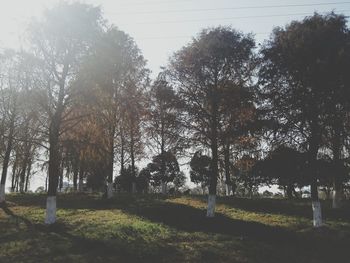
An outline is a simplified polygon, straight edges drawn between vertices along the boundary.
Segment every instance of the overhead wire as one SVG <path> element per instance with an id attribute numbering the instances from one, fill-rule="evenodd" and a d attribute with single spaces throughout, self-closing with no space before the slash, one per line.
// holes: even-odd
<path id="1" fill-rule="evenodd" d="M 140 11 L 110 12 L 104 12 L 107 14 L 124 15 L 128 15 L 151 14 L 155 14 L 176 13 L 199 12 L 215 11 L 232 10 L 256 9 L 258 9 L 279 8 L 302 7 L 325 6 L 333 5 L 337 5 L 350 4 L 350 1 L 341 1 L 339 2 L 321 2 L 306 4 L 295 4 L 273 5 L 264 5 L 246 6 L 230 7 L 208 8 L 200 8 L 186 9 L 164 10 L 144 11 Z"/>
<path id="2" fill-rule="evenodd" d="M 192 0 L 169 0 L 165 1 L 149 1 L 145 2 L 137 1 L 124 3 L 120 3 L 122 7 L 136 6 L 141 5 L 150 5 L 167 4 L 188 3 L 194 1 Z"/>
<path id="3" fill-rule="evenodd" d="M 260 15 L 244 16 L 228 17 L 220 18 L 216 18 L 196 19 L 190 19 L 174 20 L 154 21 L 143 21 L 132 23 L 126 23 L 124 24 L 122 23 L 118 25 L 139 25 L 148 24 L 146 25 L 153 24 L 170 24 L 187 23 L 196 22 L 211 21 L 232 20 L 240 19 L 259 18 L 282 17 L 293 16 L 306 16 L 311 15 L 313 14 L 309 12 L 306 12 L 302 13 L 298 13 L 278 14 Z M 336 12 L 342 13 L 349 12 L 350 10 L 350 9 L 348 10 L 339 10 Z M 327 12 L 320 12 L 318 13 L 324 14 L 329 13 L 329 11 Z"/>

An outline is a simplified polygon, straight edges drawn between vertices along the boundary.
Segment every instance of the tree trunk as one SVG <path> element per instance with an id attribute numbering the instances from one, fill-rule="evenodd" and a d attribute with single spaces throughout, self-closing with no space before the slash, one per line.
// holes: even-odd
<path id="1" fill-rule="evenodd" d="M 333 191 L 333 197 L 332 204 L 332 208 L 336 209 L 341 207 L 341 205 L 343 197 L 343 185 L 341 181 L 337 178 L 334 178 Z"/>
<path id="2" fill-rule="evenodd" d="M 341 205 L 343 194 L 343 187 L 341 177 L 342 179 L 342 172 L 341 165 L 342 167 L 341 159 L 341 155 L 340 130 L 336 129 L 334 134 L 333 147 L 333 160 L 335 168 L 334 174 L 333 185 L 333 197 L 332 208 L 336 209 L 341 207 Z"/>
<path id="3" fill-rule="evenodd" d="M 29 159 L 30 151 L 30 144 L 28 140 L 29 138 L 28 134 L 29 124 L 29 119 L 26 119 L 25 123 L 24 132 L 24 139 L 25 141 L 23 147 L 24 145 L 24 156 L 20 176 L 20 193 L 24 193 L 25 183 L 27 168 Z"/>
<path id="4" fill-rule="evenodd" d="M 113 181 L 114 161 L 114 143 L 115 129 L 115 125 L 116 124 L 112 123 L 110 128 L 109 141 L 109 155 L 108 166 L 107 185 L 107 195 L 106 193 L 107 199 L 109 199 L 113 197 Z"/>
<path id="5" fill-rule="evenodd" d="M 113 183 L 109 182 L 107 184 L 107 198 L 110 199 L 113 197 Z"/>
<path id="6" fill-rule="evenodd" d="M 166 173 L 165 150 L 165 139 L 164 120 L 163 108 L 161 105 L 160 110 L 160 120 L 161 130 L 160 134 L 161 138 L 160 152 L 161 156 L 161 191 L 163 195 L 166 195 L 167 193 L 167 188 L 168 178 L 166 178 Z"/>
<path id="7" fill-rule="evenodd" d="M 135 152 L 134 145 L 135 147 L 134 136 L 134 131 L 133 122 L 132 122 L 130 130 L 130 156 L 131 160 L 132 178 L 132 183 L 134 183 L 136 179 L 136 176 L 135 171 L 136 173 L 135 166 Z"/>
<path id="8" fill-rule="evenodd" d="M 132 182 L 132 193 L 134 194 L 138 193 L 137 192 L 136 182 Z"/>
<path id="9" fill-rule="evenodd" d="M 292 184 L 288 184 L 286 187 L 286 194 L 288 199 L 293 199 L 293 192 L 294 190 L 295 192 L 294 187 Z"/>
<path id="10" fill-rule="evenodd" d="M 19 192 L 19 174 L 21 173 L 20 169 L 16 175 L 15 182 L 15 192 Z"/>
<path id="11" fill-rule="evenodd" d="M 313 226 L 316 227 L 321 227 L 322 225 L 322 221 L 321 206 L 318 195 L 317 179 L 315 178 L 314 178 L 311 184 L 311 198 L 312 202 L 313 218 Z"/>
<path id="12" fill-rule="evenodd" d="M 52 224 L 56 222 L 56 196 L 57 192 L 58 182 L 60 171 L 60 163 L 59 156 L 60 158 L 59 149 L 59 144 L 60 116 L 54 116 L 50 127 L 49 142 L 50 147 L 49 150 L 49 158 L 48 181 L 48 195 L 46 205 L 46 215 L 45 224 Z"/>
<path id="13" fill-rule="evenodd" d="M 24 193 L 25 183 L 27 167 L 28 160 L 27 153 L 26 151 L 22 166 L 20 175 L 19 182 L 20 193 Z"/>
<path id="14" fill-rule="evenodd" d="M 207 217 L 211 218 L 215 216 L 216 197 L 216 194 L 209 194 L 208 197 L 208 202 L 207 213 Z"/>
<path id="15" fill-rule="evenodd" d="M 32 160 L 30 157 L 27 169 L 25 184 L 25 192 L 29 191 L 28 190 L 29 183 L 31 170 L 32 166 Z"/>
<path id="16" fill-rule="evenodd" d="M 228 142 L 226 142 L 226 144 L 224 146 L 224 158 L 225 174 L 226 192 L 226 196 L 230 196 L 232 191 L 232 185 L 230 171 L 230 146 Z"/>
<path id="17" fill-rule="evenodd" d="M 11 192 L 15 192 L 15 188 L 16 174 L 18 159 L 17 152 L 15 158 L 15 159 L 12 169 L 12 173 L 11 188 Z"/>
<path id="18" fill-rule="evenodd" d="M 231 196 L 232 194 L 232 186 L 228 184 L 226 184 L 226 196 Z"/>
<path id="19" fill-rule="evenodd" d="M 233 196 L 235 196 L 236 191 L 237 187 L 236 183 L 234 182 L 232 182 L 232 187 L 231 185 L 232 189 L 231 187 L 232 195 Z"/>
<path id="20" fill-rule="evenodd" d="M 5 186 L 6 182 L 7 174 L 10 158 L 10 153 L 11 155 L 13 141 L 15 125 L 15 113 L 13 113 L 11 118 L 10 127 L 7 145 L 6 147 L 5 154 L 3 158 L 2 173 L 0 184 L 0 203 L 4 202 L 5 200 Z"/>
<path id="21" fill-rule="evenodd" d="M 322 226 L 322 222 L 321 205 L 317 194 L 317 197 L 316 198 L 314 194 L 317 190 L 317 182 L 313 182 L 311 186 L 311 195 L 312 201 L 313 219 L 313 226 L 316 227 L 320 227 Z"/>
<path id="22" fill-rule="evenodd" d="M 0 203 L 3 203 L 5 200 L 5 184 L 0 184 Z"/>
<path id="23" fill-rule="evenodd" d="M 218 132 L 217 130 L 218 126 L 217 119 L 217 105 L 215 101 L 215 95 L 213 99 L 214 100 L 213 105 L 213 113 L 211 129 L 211 142 L 212 162 L 212 166 L 211 164 L 212 171 L 211 175 L 209 179 L 209 194 L 208 198 L 207 217 L 211 218 L 215 216 L 216 196 L 217 185 L 218 171 Z"/>
<path id="24" fill-rule="evenodd" d="M 125 167 L 124 168 L 125 164 L 125 151 L 124 149 L 125 145 L 125 141 L 123 129 L 121 126 L 120 133 L 121 144 L 120 161 L 120 175 L 122 175 L 124 171 Z"/>
<path id="25" fill-rule="evenodd" d="M 161 184 L 161 190 L 163 195 L 166 195 L 167 193 L 167 183 L 164 181 L 162 181 Z"/>
<path id="26" fill-rule="evenodd" d="M 26 165 L 27 164 L 23 165 L 20 176 L 20 184 L 19 182 L 20 193 L 24 193 L 25 183 L 26 173 L 26 169 L 27 169 Z"/>
<path id="27" fill-rule="evenodd" d="M 317 176 L 316 168 L 317 164 L 318 145 L 317 141 L 313 138 L 315 136 L 315 132 L 314 134 L 310 141 L 309 154 L 309 161 L 311 176 L 311 187 L 310 185 L 311 193 L 312 206 L 313 214 L 313 226 L 317 228 L 322 226 L 322 219 L 321 206 L 318 195 Z"/>
<path id="28" fill-rule="evenodd" d="M 59 189 L 59 192 L 62 192 L 63 186 L 63 173 L 62 168 L 60 168 L 59 181 L 59 187 L 58 185 Z"/>
<path id="29" fill-rule="evenodd" d="M 78 191 L 81 192 L 83 192 L 83 186 L 84 172 L 85 174 L 84 168 L 85 170 L 84 163 L 84 159 L 83 159 L 81 160 L 80 161 L 79 176 Z"/>
<path id="30" fill-rule="evenodd" d="M 78 177 L 79 169 L 79 165 L 77 163 L 74 165 L 73 178 L 73 189 L 75 193 L 77 191 Z"/>
<path id="31" fill-rule="evenodd" d="M 60 171 L 60 162 L 61 164 L 60 155 L 59 140 L 61 123 L 64 106 L 64 97 L 65 79 L 67 75 L 65 74 L 60 81 L 59 94 L 58 93 L 57 107 L 55 113 L 52 115 L 49 130 L 49 143 L 48 182 L 48 187 L 46 207 L 46 213 L 45 224 L 52 224 L 56 222 L 56 198 L 57 192 L 58 182 Z M 67 72 L 68 68 L 64 66 L 63 72 Z"/>
<path id="32" fill-rule="evenodd" d="M 45 192 L 49 191 L 48 190 L 48 174 L 45 179 Z"/>

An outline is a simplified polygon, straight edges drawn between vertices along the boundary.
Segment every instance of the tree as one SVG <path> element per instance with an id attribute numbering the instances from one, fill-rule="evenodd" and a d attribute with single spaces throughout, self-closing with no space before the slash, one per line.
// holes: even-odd
<path id="1" fill-rule="evenodd" d="M 205 155 L 203 155 L 201 151 L 196 151 L 190 161 L 190 178 L 193 183 L 200 184 L 204 194 L 205 188 L 209 185 L 210 181 L 210 177 L 212 173 L 211 169 L 211 165 L 212 161 L 210 157 Z"/>
<path id="2" fill-rule="evenodd" d="M 306 164 L 306 160 L 305 155 L 291 148 L 285 146 L 281 146 L 270 152 L 268 156 L 263 160 L 259 161 L 254 165 L 253 169 L 254 173 L 272 183 L 277 183 L 278 185 L 283 187 L 286 191 L 288 198 L 293 198 L 293 193 L 295 197 L 295 186 L 303 187 L 309 183 L 309 180 L 304 176 Z"/>
<path id="3" fill-rule="evenodd" d="M 137 185 L 136 185 L 137 179 L 138 178 L 134 175 L 137 173 L 137 168 L 130 165 L 124 169 L 119 176 L 116 177 L 114 182 L 117 187 L 118 188 L 126 192 L 130 193 L 134 193 L 137 189 Z M 142 185 L 140 184 L 141 189 L 142 187 Z M 140 179 L 140 183 L 143 183 L 141 181 Z M 136 186 L 136 190 L 135 187 L 135 185 Z M 142 175 L 144 174 L 143 172 Z"/>
<path id="4" fill-rule="evenodd" d="M 151 179 L 151 174 L 148 168 L 143 168 L 139 173 L 136 179 L 136 184 L 137 192 L 142 193 L 146 193 L 148 192 L 150 177 Z"/>
<path id="5" fill-rule="evenodd" d="M 7 171 L 11 162 L 11 153 L 16 151 L 13 170 L 12 181 L 12 190 L 14 185 L 14 179 L 17 179 L 20 187 L 20 191 L 24 192 L 28 187 L 29 176 L 31 172 L 31 168 L 36 148 L 41 141 L 38 131 L 38 117 L 37 108 L 34 102 L 36 88 L 35 73 L 37 66 L 37 61 L 31 56 L 23 51 L 18 52 L 7 50 L 1 60 L 2 71 L 1 78 L 1 88 L 0 92 L 1 100 L 1 110 L 2 120 L 1 131 L 3 138 L 3 151 L 4 153 L 2 165 L 2 171 L 0 191 L 0 202 L 5 201 L 5 186 L 7 175 Z M 16 173 L 16 168 L 19 168 L 20 174 Z"/>
<path id="6" fill-rule="evenodd" d="M 17 82 L 15 81 L 16 77 L 15 60 L 15 53 L 9 50 L 2 58 L 1 64 L 2 68 L 1 81 L 1 94 L 2 104 L 1 102 L 2 110 L 2 134 L 3 138 L 5 138 L 3 147 L 4 151 L 4 155 L 2 165 L 2 169 L 0 189 L 0 202 L 5 202 L 5 186 L 10 159 L 13 148 L 14 140 L 16 129 L 16 123 L 18 116 L 18 106 L 19 86 Z M 8 129 L 5 128 L 7 125 Z"/>
<path id="7" fill-rule="evenodd" d="M 133 82 L 129 82 L 122 94 L 121 97 L 123 101 L 121 108 L 123 118 L 121 122 L 124 137 L 123 140 L 125 144 L 124 147 L 124 151 L 128 153 L 129 155 L 131 174 L 132 172 L 132 178 L 136 178 L 137 174 L 136 164 L 136 160 L 141 156 L 143 152 L 142 129 L 143 123 L 144 125 L 143 118 L 145 113 L 144 98 L 143 86 L 139 83 Z M 133 184 L 133 189 L 135 189 L 137 185 Z M 135 192 L 134 190 L 131 192 Z"/>
<path id="8" fill-rule="evenodd" d="M 220 133 L 222 129 L 222 123 L 226 116 L 228 108 L 225 102 L 230 88 L 245 86 L 252 82 L 253 73 L 251 69 L 254 55 L 253 52 L 255 45 L 254 41 L 250 35 L 245 35 L 230 28 L 220 27 L 216 28 L 204 30 L 199 34 L 198 38 L 194 38 L 191 43 L 184 47 L 173 56 L 170 63 L 170 71 L 180 98 L 183 102 L 186 118 L 184 123 L 193 140 L 199 144 L 210 149 L 212 162 L 211 167 L 212 172 L 210 178 L 208 204 L 207 217 L 213 217 L 215 212 L 217 177 L 218 179 L 219 144 Z"/>
<path id="9" fill-rule="evenodd" d="M 350 98 L 350 90 L 349 86 L 350 80 L 349 76 L 350 58 L 350 32 L 347 23 L 346 17 L 334 15 L 333 20 L 333 25 L 328 25 L 331 27 L 327 44 L 329 45 L 327 63 L 330 71 L 328 72 L 329 84 L 333 86 L 331 91 L 327 95 L 327 101 L 325 102 L 327 131 L 323 138 L 326 147 L 330 149 L 332 153 L 333 171 L 333 202 L 332 204 L 333 208 L 340 208 L 343 195 L 343 185 L 346 180 L 347 174 L 344 168 L 346 156 L 349 154 L 347 147 L 350 134 L 349 124 Z"/>
<path id="10" fill-rule="evenodd" d="M 309 172 L 311 176 L 311 194 L 313 211 L 314 227 L 322 226 L 321 208 L 318 196 L 317 160 L 320 148 L 323 143 L 322 139 L 326 133 L 328 124 L 327 119 L 332 104 L 338 104 L 334 99 L 335 90 L 342 89 L 342 81 L 344 71 L 342 54 L 347 43 L 348 36 L 345 17 L 331 13 L 324 16 L 316 14 L 301 21 L 295 21 L 283 28 L 275 28 L 271 38 L 263 48 L 261 52 L 262 56 L 262 64 L 260 74 L 260 80 L 263 95 L 266 100 L 261 104 L 270 111 L 270 116 L 278 121 L 276 132 L 280 136 L 301 146 L 300 150 L 306 152 Z"/>
<path id="11" fill-rule="evenodd" d="M 158 76 L 156 80 L 151 87 L 147 95 L 148 100 L 148 108 L 145 118 L 146 116 L 145 130 L 150 140 L 148 145 L 155 154 L 159 156 L 166 156 L 166 152 L 178 153 L 182 151 L 185 145 L 185 141 L 184 136 L 182 136 L 184 129 L 181 123 L 181 118 L 180 103 L 174 90 L 167 79 L 166 72 L 162 72 Z M 166 164 L 162 162 L 160 173 L 161 173 L 160 177 L 165 179 L 162 183 L 163 194 L 165 194 L 167 181 L 165 174 Z M 165 162 L 166 157 L 161 160 Z"/>
<path id="12" fill-rule="evenodd" d="M 175 155 L 169 151 L 158 155 L 154 156 L 152 162 L 148 164 L 148 168 L 150 172 L 150 180 L 153 186 L 160 186 L 161 184 L 162 190 L 162 194 L 167 194 L 167 184 L 174 181 L 174 179 L 180 176 L 180 170 L 178 162 Z"/>
<path id="13" fill-rule="evenodd" d="M 182 171 L 178 173 L 177 174 L 173 180 L 174 188 L 175 192 L 179 192 L 179 189 L 185 186 L 187 179 L 184 173 Z"/>
<path id="14" fill-rule="evenodd" d="M 93 117 L 99 119 L 101 123 L 100 129 L 105 130 L 106 139 L 104 147 L 108 157 L 107 186 L 107 197 L 112 198 L 114 165 L 116 154 L 119 148 L 121 155 L 121 173 L 124 169 L 125 163 L 125 153 L 129 150 L 132 165 L 135 169 L 135 159 L 140 147 L 140 123 L 142 118 L 143 100 L 143 96 L 142 91 L 148 80 L 148 71 L 145 67 L 146 63 L 140 51 L 132 38 L 112 25 L 102 36 L 93 48 L 91 53 L 85 60 L 79 75 L 79 86 L 87 87 L 86 97 L 90 106 L 94 110 Z"/>
<path id="15" fill-rule="evenodd" d="M 71 3 L 61 2 L 53 8 L 46 11 L 41 21 L 34 20 L 30 26 L 31 36 L 30 40 L 37 58 L 41 59 L 46 76 L 46 84 L 42 90 L 42 97 L 44 109 L 47 113 L 49 153 L 48 168 L 48 194 L 46 208 L 46 215 L 45 224 L 53 224 L 56 220 L 56 195 L 60 170 L 60 139 L 62 122 L 66 113 L 67 106 L 72 100 L 72 93 L 70 93 L 70 85 L 74 79 L 81 63 L 82 58 L 87 55 L 89 48 L 102 31 L 102 20 L 99 8 L 79 3 Z"/>
<path id="16" fill-rule="evenodd" d="M 262 181 L 258 174 L 254 172 L 253 168 L 257 161 L 256 158 L 252 157 L 251 155 L 245 154 L 243 156 L 236 161 L 234 165 L 235 169 L 237 169 L 237 180 L 243 187 L 242 186 L 243 194 L 244 195 L 248 194 L 249 197 L 253 197 L 253 195 L 257 194 L 259 186 L 262 182 Z"/>
<path id="17" fill-rule="evenodd" d="M 226 195 L 234 194 L 236 186 L 233 178 L 234 168 L 231 160 L 233 151 L 238 152 L 237 155 L 241 154 L 248 151 L 252 151 L 257 149 L 258 140 L 253 136 L 259 127 L 258 123 L 259 123 L 257 111 L 254 104 L 255 98 L 252 87 L 246 85 L 250 83 L 243 83 L 239 87 L 233 83 L 225 93 L 226 93 L 224 104 L 226 107 L 225 113 L 222 123 L 222 127 L 220 135 L 220 141 L 223 157 L 223 165 L 225 173 Z M 250 69 L 249 73 L 254 70 L 254 65 Z M 233 156 L 237 158 L 239 156 Z"/>
<path id="18" fill-rule="evenodd" d="M 166 72 L 160 73 L 148 92 L 148 107 L 146 129 L 147 134 L 151 140 L 150 146 L 158 155 L 168 151 L 177 152 L 181 151 L 184 146 L 184 140 L 182 136 L 180 136 L 184 129 L 181 123 L 181 112 L 180 110 L 181 104 L 177 96 L 173 87 L 172 87 L 167 79 Z"/>

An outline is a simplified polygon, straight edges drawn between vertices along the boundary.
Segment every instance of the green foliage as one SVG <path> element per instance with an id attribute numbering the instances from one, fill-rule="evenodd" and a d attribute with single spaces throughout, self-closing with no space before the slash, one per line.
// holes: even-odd
<path id="1" fill-rule="evenodd" d="M 303 151 L 313 151 L 313 157 L 322 144 L 322 138 L 328 133 L 327 128 L 330 124 L 328 117 L 333 115 L 335 107 L 339 107 L 340 111 L 345 113 L 349 94 L 347 86 L 350 53 L 349 44 L 349 33 L 344 16 L 331 13 L 323 16 L 316 14 L 301 21 L 294 21 L 284 28 L 275 28 L 271 38 L 261 50 L 262 60 L 260 71 L 260 80 L 262 95 L 261 107 L 267 112 L 265 117 L 273 119 L 277 122 L 273 129 L 279 140 L 291 144 L 295 144 Z"/>
<path id="2" fill-rule="evenodd" d="M 197 184 L 200 184 L 204 186 L 208 186 L 209 185 L 210 175 L 212 171 L 211 170 L 211 159 L 209 156 L 203 155 L 201 151 L 197 151 L 193 156 L 190 162 L 190 166 L 191 170 L 190 171 L 190 175 L 191 181 Z"/>
<path id="3" fill-rule="evenodd" d="M 164 153 L 154 156 L 152 162 L 147 165 L 147 167 L 150 173 L 150 181 L 153 186 L 159 186 L 163 182 L 167 183 L 171 182 L 180 174 L 180 170 L 178 162 L 175 155 L 171 152 L 162 152 Z"/>
<path id="4" fill-rule="evenodd" d="M 132 192 L 132 184 L 135 183 L 136 183 L 136 178 L 135 174 L 139 173 L 137 171 L 133 171 L 133 167 L 129 166 L 127 168 L 123 170 L 119 176 L 115 177 L 115 182 L 114 182 L 117 188 L 121 189 L 123 191 L 130 193 Z"/>
<path id="5" fill-rule="evenodd" d="M 258 161 L 253 167 L 252 170 L 256 177 L 260 178 L 265 183 L 268 185 L 273 184 L 277 184 L 283 188 L 289 190 L 294 190 L 294 187 L 302 187 L 310 185 L 312 179 L 310 176 L 310 171 L 307 162 L 307 157 L 305 153 L 298 152 L 297 150 L 285 146 L 281 146 L 270 152 L 268 156 L 263 160 Z M 316 173 L 319 180 L 319 185 L 331 187 L 335 172 L 337 168 L 331 160 L 324 158 L 320 158 L 317 162 Z M 347 175 L 346 168 L 343 166 L 339 168 L 343 171 L 335 173 L 338 175 Z M 339 177 L 345 182 L 346 178 Z"/>
<path id="6" fill-rule="evenodd" d="M 146 116 L 145 130 L 149 138 L 149 146 L 155 153 L 159 154 L 170 151 L 176 154 L 181 153 L 186 145 L 187 138 L 183 134 L 185 129 L 181 122 L 182 118 L 181 105 L 182 104 L 174 88 L 171 84 L 165 72 L 161 72 L 150 88 L 149 92 L 147 94 L 147 100 L 148 104 Z"/>
<path id="7" fill-rule="evenodd" d="M 268 156 L 263 160 L 256 163 L 253 169 L 255 173 L 262 177 L 267 179 L 271 183 L 276 183 L 280 185 L 285 186 L 292 184 L 297 184 L 301 187 L 310 183 L 305 180 L 308 178 L 303 178 L 303 170 L 305 170 L 306 162 L 305 155 L 291 148 L 281 146 L 270 152 Z"/>
<path id="8" fill-rule="evenodd" d="M 174 177 L 173 182 L 175 189 L 178 190 L 183 187 L 185 186 L 187 179 L 187 178 L 183 172 L 180 172 Z"/>

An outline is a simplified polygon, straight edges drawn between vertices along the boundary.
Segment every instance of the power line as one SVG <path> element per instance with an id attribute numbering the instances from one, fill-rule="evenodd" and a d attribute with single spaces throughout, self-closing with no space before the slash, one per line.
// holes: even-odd
<path id="1" fill-rule="evenodd" d="M 205 19 L 194 19 L 182 20 L 162 21 L 138 22 L 134 23 L 118 24 L 119 26 L 134 25 L 141 25 L 158 24 L 169 24 L 188 23 L 195 22 L 212 21 L 216 21 L 233 20 L 240 19 L 261 18 L 279 17 L 298 16 L 304 16 L 313 15 L 309 12 L 307 13 L 299 13 L 279 14 L 262 15 L 246 16 L 241 16 L 231 17 L 221 18 L 217 18 L 209 19 L 211 18 Z M 337 12 L 341 13 L 350 12 L 350 10 L 340 10 Z M 329 12 L 327 12 L 320 12 L 320 14 L 325 14 Z"/>
<path id="2" fill-rule="evenodd" d="M 159 36 L 155 36 L 138 38 L 138 40 L 162 40 L 181 39 L 186 39 L 194 37 L 195 36 L 185 35 L 170 36 L 172 35 L 168 36 L 162 36 L 164 37 Z M 276 15 L 263 15 L 258 17 L 263 17 L 282 16 L 289 16 L 300 15 L 304 16 L 311 15 L 310 13 L 296 13 L 292 14 Z M 271 33 L 272 32 L 260 32 L 256 33 L 252 32 L 253 35 L 267 35 Z M 343 10 L 340 12 L 350 12 L 350 10 Z M 257 16 L 252 16 L 248 18 L 255 18 L 259 16 Z M 240 17 L 233 17 L 236 18 L 242 18 Z M 226 18 L 229 19 L 233 19 L 231 18 Z M 328 12 L 324 12 L 322 13 L 326 13 Z M 205 21 L 207 21 L 206 19 Z"/>
<path id="3" fill-rule="evenodd" d="M 156 36 L 152 37 L 146 37 L 138 38 L 138 40 L 160 40 L 183 39 L 193 38 L 195 36 L 185 35 L 178 35 L 176 36 L 166 36 L 160 37 Z M 272 32 L 260 32 L 256 33 L 252 33 L 255 35 L 267 35 L 271 33 Z"/>
<path id="4" fill-rule="evenodd" d="M 305 7 L 320 6 L 337 5 L 350 4 L 350 1 L 346 1 L 342 2 L 334 2 L 318 3 L 302 4 L 298 4 L 276 5 L 272 5 L 250 6 L 230 7 L 214 8 L 210 8 L 192 9 L 188 9 L 166 10 L 149 11 L 129 12 L 106 12 L 106 14 L 126 15 L 149 14 L 156 14 L 173 13 L 194 12 L 203 12 L 212 11 L 233 10 L 255 9 L 281 8 L 296 7 Z"/>
<path id="5" fill-rule="evenodd" d="M 125 3 L 121 3 L 121 6 L 125 7 L 141 5 L 152 5 L 164 4 L 181 3 L 188 3 L 194 1 L 192 0 L 170 0 L 168 1 L 154 1 L 144 2 L 138 1 Z"/>

